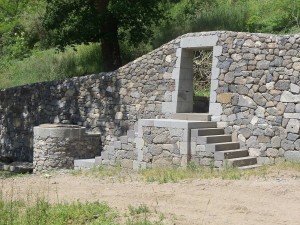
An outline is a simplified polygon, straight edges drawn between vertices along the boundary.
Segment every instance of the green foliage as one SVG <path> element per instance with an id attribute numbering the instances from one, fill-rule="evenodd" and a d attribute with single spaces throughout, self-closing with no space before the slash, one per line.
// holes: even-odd
<path id="1" fill-rule="evenodd" d="M 54 49 L 36 52 L 30 57 L 23 60 L 4 61 L 0 62 L 0 88 L 12 87 L 30 83 L 54 80 L 65 79 L 74 76 L 79 76 L 101 72 L 101 52 L 99 44 L 92 44 L 90 45 L 84 45 L 76 46 L 77 51 L 74 51 L 73 48 L 67 48 L 65 52 L 56 53 Z"/>
<path id="2" fill-rule="evenodd" d="M 146 1 L 142 0 L 131 1 L 127 0 L 119 0 L 109 1 L 109 4 L 106 9 L 100 9 L 101 13 L 97 10 L 95 2 L 92 0 L 47 0 L 46 16 L 44 18 L 43 23 L 45 27 L 50 33 L 50 42 L 63 50 L 65 46 L 70 45 L 91 42 L 98 42 L 100 37 L 107 34 L 101 32 L 101 28 L 108 18 L 107 15 L 111 15 L 117 21 L 120 33 L 119 38 L 124 38 L 132 44 L 136 44 L 149 39 L 153 30 L 150 29 L 151 24 L 157 23 L 163 14 L 162 10 L 159 6 L 159 0 Z"/>
<path id="3" fill-rule="evenodd" d="M 49 31 L 49 37 L 48 41 L 50 45 L 57 46 L 62 50 L 68 45 L 72 45 L 77 44 L 92 42 L 98 42 L 100 37 L 99 28 L 99 18 L 94 2 L 91 0 L 47 0 L 46 13 L 43 19 L 43 24 L 46 30 Z"/>
<path id="4" fill-rule="evenodd" d="M 249 8 L 251 12 L 251 16 L 249 18 L 247 22 L 248 23 L 249 31 L 256 32 L 279 33 L 286 33 L 291 31 L 295 31 L 299 30 L 300 18 L 300 0 L 266 0 L 260 1 L 256 0 L 252 0 L 249 5 Z"/>

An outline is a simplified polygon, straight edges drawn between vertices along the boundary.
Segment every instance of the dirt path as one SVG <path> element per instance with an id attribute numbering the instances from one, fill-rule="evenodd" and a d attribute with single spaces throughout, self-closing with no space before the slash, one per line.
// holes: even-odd
<path id="1" fill-rule="evenodd" d="M 296 225 L 300 224 L 300 179 L 289 178 L 270 178 L 266 179 L 258 178 L 247 180 L 229 181 L 216 179 L 212 180 L 202 180 L 184 181 L 177 183 L 169 183 L 163 184 L 151 183 L 147 183 L 139 181 L 131 181 L 121 182 L 108 179 L 101 180 L 100 178 L 82 177 L 73 176 L 68 174 L 62 174 L 47 178 L 34 175 L 0 180 L 0 186 L 5 197 L 24 198 L 28 196 L 34 196 L 43 195 L 52 202 L 63 201 L 72 201 L 76 200 L 85 201 L 103 201 L 123 212 L 128 208 L 128 205 L 138 206 L 143 203 L 152 209 L 161 212 L 167 217 L 165 224 L 187 224 L 240 225 L 261 224 Z M 11 193 L 13 186 L 14 194 Z"/>

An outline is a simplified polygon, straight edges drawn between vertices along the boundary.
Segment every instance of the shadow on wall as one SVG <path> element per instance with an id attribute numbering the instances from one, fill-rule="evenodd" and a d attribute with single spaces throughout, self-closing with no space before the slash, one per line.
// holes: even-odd
<path id="1" fill-rule="evenodd" d="M 45 123 L 53 123 L 74 124 L 86 127 L 89 132 L 100 132 L 104 138 L 114 127 L 118 135 L 122 135 L 126 128 L 122 122 L 122 118 L 118 119 L 112 118 L 116 113 L 121 111 L 119 91 L 121 84 L 116 83 L 114 77 L 115 73 L 108 73 L 106 74 L 93 75 L 85 77 L 74 78 L 64 81 L 44 82 L 0 91 L 0 121 L 2 126 L 0 126 L 0 146 L 2 158 L 7 158 L 14 161 L 27 161 L 32 162 L 33 158 L 33 127 Z M 102 138 L 102 142 L 107 141 Z M 101 150 L 99 148 L 99 156 Z"/>

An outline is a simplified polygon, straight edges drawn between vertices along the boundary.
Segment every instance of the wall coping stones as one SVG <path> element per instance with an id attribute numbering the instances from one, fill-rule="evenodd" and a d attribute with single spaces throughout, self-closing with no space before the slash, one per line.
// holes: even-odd
<path id="1" fill-rule="evenodd" d="M 34 136 L 38 136 L 43 138 L 52 137 L 63 138 L 77 139 L 81 137 L 85 134 L 85 129 L 86 128 L 75 125 L 63 124 L 42 124 L 42 125 L 35 127 L 34 128 Z"/>

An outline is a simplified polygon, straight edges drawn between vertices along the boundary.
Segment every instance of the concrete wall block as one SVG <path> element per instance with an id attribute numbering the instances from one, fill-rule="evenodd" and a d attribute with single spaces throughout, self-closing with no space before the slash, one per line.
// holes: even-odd
<path id="1" fill-rule="evenodd" d="M 162 113 L 176 113 L 177 103 L 175 102 L 162 102 Z"/>
<path id="2" fill-rule="evenodd" d="M 210 103 L 209 108 L 209 114 L 213 116 L 218 116 L 222 115 L 223 111 L 222 105 L 219 103 Z"/>
<path id="3" fill-rule="evenodd" d="M 213 56 L 216 57 L 221 55 L 223 50 L 223 46 L 214 46 L 213 49 Z"/>
<path id="4" fill-rule="evenodd" d="M 213 35 L 211 36 L 193 37 L 186 37 L 181 39 L 180 46 L 182 48 L 196 48 L 207 47 L 211 47 L 215 46 L 218 40 L 218 36 L 217 35 Z"/>
<path id="5" fill-rule="evenodd" d="M 188 142 L 180 142 L 179 144 L 180 154 L 183 155 L 187 155 L 189 151 L 189 149 L 190 143 Z"/>

